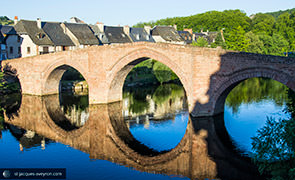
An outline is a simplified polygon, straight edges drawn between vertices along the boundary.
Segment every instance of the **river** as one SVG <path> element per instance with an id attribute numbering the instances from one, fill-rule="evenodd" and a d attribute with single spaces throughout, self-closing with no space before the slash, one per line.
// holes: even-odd
<path id="1" fill-rule="evenodd" d="M 280 119 L 290 119 L 290 114 L 292 96 L 287 87 L 275 81 L 261 78 L 254 78 L 241 83 L 231 92 L 226 100 L 224 114 L 215 117 L 193 118 L 189 116 L 187 101 L 183 87 L 177 84 L 156 85 L 140 88 L 128 87 L 124 89 L 122 102 L 113 103 L 105 105 L 88 105 L 88 95 L 77 95 L 70 93 L 65 93 L 43 97 L 13 94 L 4 98 L 0 102 L 4 110 L 0 118 L 0 168 L 66 168 L 67 174 L 67 179 L 202 179 L 263 179 L 265 175 L 261 176 L 257 166 L 261 165 L 252 159 L 261 158 L 262 151 L 258 148 L 261 132 L 272 123 L 267 123 L 267 119 L 274 119 L 272 125 Z M 292 148 L 287 151 L 293 152 Z"/>

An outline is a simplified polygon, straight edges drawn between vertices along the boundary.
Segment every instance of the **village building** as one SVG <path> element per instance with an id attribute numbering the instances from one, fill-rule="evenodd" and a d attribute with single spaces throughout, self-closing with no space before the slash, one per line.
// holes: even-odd
<path id="1" fill-rule="evenodd" d="M 176 29 L 176 27 L 168 26 L 156 26 L 151 30 L 151 34 L 155 42 L 169 43 L 178 44 L 185 44 L 184 40 L 181 38 Z"/>
<path id="2" fill-rule="evenodd" d="M 106 35 L 105 34 L 104 29 L 104 25 L 105 24 L 101 23 L 98 22 L 97 24 L 93 25 L 89 25 L 89 26 L 93 32 L 95 36 L 96 36 L 99 41 L 100 45 L 107 44 L 109 44 L 109 42 Z"/>
<path id="3" fill-rule="evenodd" d="M 70 37 L 65 34 L 61 26 L 61 23 L 57 22 L 44 22 L 42 28 L 44 31 L 48 36 L 53 43 L 54 45 L 54 51 L 56 52 L 75 49 L 75 45 L 71 39 L 70 38 Z"/>
<path id="4" fill-rule="evenodd" d="M 33 56 L 37 55 L 50 53 L 55 52 L 55 49 L 54 44 L 50 39 L 48 35 L 46 34 L 42 28 L 42 24 L 41 19 L 37 19 L 37 21 L 21 20 L 14 26 L 15 30 L 20 37 L 22 42 L 21 45 L 21 56 L 24 57 Z"/>
<path id="5" fill-rule="evenodd" d="M 149 42 L 155 42 L 153 38 L 150 33 L 150 31 L 148 32 L 143 28 L 130 28 L 129 35 L 133 42 L 142 42 L 140 41 Z"/>
<path id="6" fill-rule="evenodd" d="M 99 45 L 100 43 L 96 36 L 94 34 L 90 27 L 86 24 L 80 23 L 62 23 L 61 26 L 64 32 L 72 41 L 75 44 L 76 48 L 85 48 L 94 45 Z"/>
<path id="7" fill-rule="evenodd" d="M 130 30 L 128 26 L 121 27 L 109 26 L 104 26 L 103 31 L 105 34 L 107 39 L 110 44 L 125 43 L 131 43 L 132 41 L 130 37 L 129 36 Z"/>
<path id="8" fill-rule="evenodd" d="M 21 57 L 21 49 L 22 39 L 16 32 L 13 26 L 4 25 L 0 25 L 0 31 L 2 34 L 3 35 L 6 46 L 7 54 L 7 59 L 12 59 Z"/>
<path id="9" fill-rule="evenodd" d="M 178 33 L 185 43 L 186 44 L 191 44 L 193 40 L 193 37 L 192 32 L 190 32 L 185 30 L 183 31 L 178 31 Z"/>

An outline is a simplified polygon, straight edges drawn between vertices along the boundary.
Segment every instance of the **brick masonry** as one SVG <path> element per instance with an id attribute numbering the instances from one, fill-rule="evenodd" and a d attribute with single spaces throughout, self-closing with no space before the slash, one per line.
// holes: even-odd
<path id="1" fill-rule="evenodd" d="M 99 46 L 94 46 L 84 49 L 75 50 L 24 58 L 2 61 L 3 66 L 7 65 L 16 70 L 18 76 L 22 87 L 23 94 L 42 95 L 54 94 L 59 92 L 58 86 L 60 78 L 68 66 L 75 68 L 82 74 L 88 83 L 89 87 L 89 100 L 90 104 L 100 104 L 118 101 L 122 99 L 122 89 L 125 78 L 132 68 L 138 63 L 148 58 L 155 59 L 166 65 L 178 75 L 185 89 L 188 99 L 190 112 L 192 116 L 211 116 L 223 112 L 224 103 L 226 97 L 232 88 L 245 79 L 256 77 L 267 77 L 279 81 L 295 91 L 294 71 L 295 73 L 295 59 L 291 58 L 272 56 L 226 51 L 218 48 L 214 49 L 194 47 L 189 45 L 180 45 L 161 43 L 138 42 L 134 43 Z"/>

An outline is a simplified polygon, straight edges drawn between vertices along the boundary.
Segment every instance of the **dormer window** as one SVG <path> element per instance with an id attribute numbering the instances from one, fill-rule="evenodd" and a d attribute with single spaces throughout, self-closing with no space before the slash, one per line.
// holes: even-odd
<path id="1" fill-rule="evenodd" d="M 37 33 L 37 35 L 36 35 L 39 40 L 43 40 L 41 39 L 45 38 L 46 35 L 43 33 Z"/>
<path id="2" fill-rule="evenodd" d="M 122 37 L 125 37 L 125 34 L 122 33 L 122 35 L 121 33 Z"/>
<path id="3" fill-rule="evenodd" d="M 140 37 L 139 34 L 136 34 L 136 38 L 138 41 Z"/>
<path id="4" fill-rule="evenodd" d="M 110 36 L 112 36 L 112 34 L 110 33 L 107 34 Z"/>
<path id="5" fill-rule="evenodd" d="M 149 35 L 146 35 L 146 40 L 150 40 L 150 39 Z"/>

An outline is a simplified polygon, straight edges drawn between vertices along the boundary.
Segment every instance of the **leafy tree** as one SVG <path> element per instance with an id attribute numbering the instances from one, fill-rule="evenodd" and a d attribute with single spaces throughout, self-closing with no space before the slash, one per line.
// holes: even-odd
<path id="1" fill-rule="evenodd" d="M 263 32 L 268 33 L 266 34 L 271 35 L 274 27 L 275 22 L 275 18 L 272 16 L 267 14 L 257 13 L 252 20 L 252 29 L 254 33 Z"/>
<path id="2" fill-rule="evenodd" d="M 276 33 L 281 34 L 289 43 L 291 48 L 289 49 L 291 50 L 295 50 L 295 11 L 290 14 L 286 12 L 286 13 L 280 15 L 277 20 L 275 26 Z"/>
<path id="3" fill-rule="evenodd" d="M 193 41 L 192 45 L 194 46 L 203 47 L 208 47 L 208 42 L 205 38 L 201 37 L 200 37 L 196 40 L 198 41 Z"/>
<path id="4" fill-rule="evenodd" d="M 234 29 L 227 33 L 226 40 L 226 42 L 228 49 L 239 51 L 246 51 L 249 45 L 249 40 L 246 38 L 244 29 L 240 26 L 238 26 L 238 27 Z"/>
<path id="5" fill-rule="evenodd" d="M 263 42 L 259 39 L 259 36 L 255 34 L 251 31 L 245 34 L 246 38 L 249 42 L 249 46 L 248 46 L 246 51 L 249 52 L 253 53 L 257 53 L 262 54 L 263 52 L 263 46 L 264 46 Z"/>
<path id="6" fill-rule="evenodd" d="M 153 72 L 159 82 L 162 84 L 165 82 L 168 82 L 172 80 L 178 79 L 177 75 L 169 68 L 165 65 L 159 62 L 155 62 L 154 66 L 153 67 Z"/>

